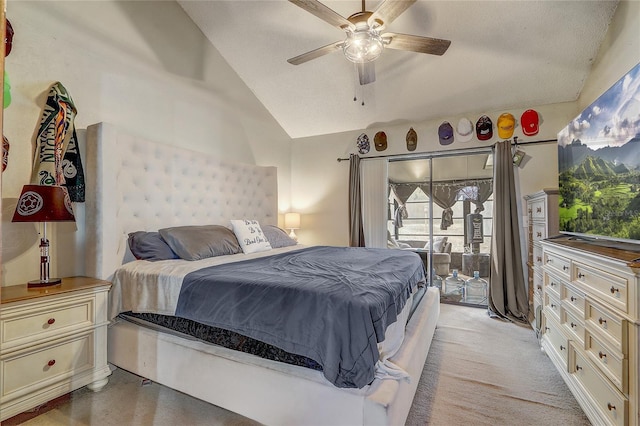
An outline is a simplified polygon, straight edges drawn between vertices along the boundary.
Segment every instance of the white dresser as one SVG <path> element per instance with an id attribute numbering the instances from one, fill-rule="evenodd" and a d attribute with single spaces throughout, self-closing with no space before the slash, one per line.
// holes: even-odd
<path id="1" fill-rule="evenodd" d="M 542 292 L 542 250 L 541 241 L 559 233 L 558 202 L 558 189 L 545 189 L 536 193 L 524 196 L 528 221 L 527 232 L 527 250 L 528 284 L 530 323 L 538 334 L 541 326 Z"/>
<path id="2" fill-rule="evenodd" d="M 543 272 L 543 323 L 541 345 L 553 362 L 585 412 L 594 425 L 640 425 L 639 389 L 640 299 L 639 285 L 640 253 L 609 248 L 576 240 L 567 236 L 542 242 Z"/>
<path id="3" fill-rule="evenodd" d="M 96 392 L 106 385 L 111 372 L 107 364 L 106 354 L 107 320 L 107 294 L 111 283 L 93 278 L 74 277 L 64 279 L 60 285 L 41 289 L 28 289 L 26 285 L 2 287 L 0 303 L 0 421 L 9 418 L 86 385 Z"/>

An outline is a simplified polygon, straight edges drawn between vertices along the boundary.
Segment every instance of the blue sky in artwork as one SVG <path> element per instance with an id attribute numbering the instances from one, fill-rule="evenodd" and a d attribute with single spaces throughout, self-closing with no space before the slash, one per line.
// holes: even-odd
<path id="1" fill-rule="evenodd" d="M 558 134 L 558 143 L 563 146 L 577 139 L 591 148 L 596 149 L 607 146 L 622 146 L 630 140 L 640 134 L 640 65 L 639 63 L 588 107 L 565 128 Z"/>

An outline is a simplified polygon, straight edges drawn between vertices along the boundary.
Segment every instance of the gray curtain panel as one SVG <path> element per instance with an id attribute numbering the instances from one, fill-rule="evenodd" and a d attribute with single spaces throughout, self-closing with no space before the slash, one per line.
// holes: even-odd
<path id="1" fill-rule="evenodd" d="M 494 315 L 512 320 L 526 322 L 529 308 L 521 258 L 520 231 L 514 172 L 510 141 L 496 142 L 494 165 L 494 200 L 492 256 L 489 291 L 489 311 Z"/>
<path id="2" fill-rule="evenodd" d="M 359 156 L 355 154 L 350 154 L 349 196 L 349 222 L 350 244 L 351 247 L 364 247 L 365 245 L 362 220 L 361 199 L 360 174 L 360 160 Z"/>

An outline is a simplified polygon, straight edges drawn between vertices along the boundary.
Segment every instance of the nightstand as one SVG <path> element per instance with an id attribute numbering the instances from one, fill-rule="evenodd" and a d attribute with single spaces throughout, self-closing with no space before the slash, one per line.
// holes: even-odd
<path id="1" fill-rule="evenodd" d="M 85 277 L 62 278 L 62 283 L 56 286 L 28 290 L 27 284 L 2 287 L 0 292 L 0 421 L 8 418 L 86 385 L 90 390 L 99 391 L 106 385 L 111 372 L 107 364 L 107 295 L 111 284 L 106 281 Z"/>

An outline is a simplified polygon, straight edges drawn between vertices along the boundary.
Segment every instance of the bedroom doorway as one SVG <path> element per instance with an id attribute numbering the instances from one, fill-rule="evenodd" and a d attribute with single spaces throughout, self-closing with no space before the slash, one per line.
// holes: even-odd
<path id="1" fill-rule="evenodd" d="M 388 215 L 387 227 L 390 247 L 396 244 L 398 248 L 414 250 L 420 254 L 423 259 L 430 284 L 441 288 L 441 302 L 446 303 L 466 304 L 487 307 L 486 289 L 489 275 L 493 209 L 493 182 L 492 153 L 490 149 L 485 152 L 440 154 L 413 159 L 390 160 L 388 168 L 389 182 Z"/>

